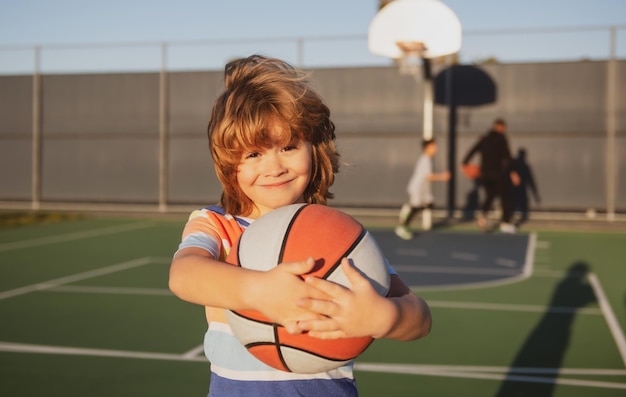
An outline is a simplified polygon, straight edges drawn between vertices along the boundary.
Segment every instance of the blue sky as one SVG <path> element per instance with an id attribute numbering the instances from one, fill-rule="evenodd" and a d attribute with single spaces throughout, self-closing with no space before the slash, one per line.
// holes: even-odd
<path id="1" fill-rule="evenodd" d="M 167 63 L 170 68 L 204 68 L 222 64 L 227 58 L 257 52 L 267 53 L 309 66 L 353 63 L 367 65 L 385 64 L 389 61 L 368 53 L 366 40 L 368 28 L 378 9 L 378 0 L 203 0 L 109 0 L 105 1 L 71 0 L 0 0 L 0 73 L 7 70 L 33 67 L 31 46 L 42 45 L 41 67 L 45 71 L 61 71 L 65 69 L 115 68 L 130 65 L 139 70 L 159 67 L 161 62 L 159 42 L 177 42 L 169 49 Z M 500 30 L 621 25 L 618 35 L 618 57 L 626 58 L 626 0 L 444 0 L 461 21 L 465 35 L 461 54 L 463 61 L 472 62 L 492 56 L 509 62 L 587 58 L 607 58 L 609 51 L 608 30 L 587 30 L 578 32 L 528 33 L 522 34 L 500 33 L 485 35 L 479 32 Z M 128 47 L 95 49 L 52 47 L 52 44 L 128 43 Z M 297 37 L 304 37 L 304 55 L 297 56 Z M 321 36 L 339 36 L 337 40 L 306 40 Z M 204 44 L 182 44 L 190 41 L 212 41 Z M 291 38 L 283 42 L 267 40 L 271 38 Z M 220 45 L 218 40 L 231 40 Z"/>

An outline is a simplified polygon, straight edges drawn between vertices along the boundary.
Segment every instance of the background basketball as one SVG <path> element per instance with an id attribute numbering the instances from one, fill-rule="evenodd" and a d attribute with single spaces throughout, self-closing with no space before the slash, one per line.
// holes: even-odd
<path id="1" fill-rule="evenodd" d="M 480 168 L 478 165 L 474 164 L 466 164 L 462 166 L 462 170 L 463 172 L 468 178 L 472 179 L 476 179 L 480 177 Z"/>
<path id="2" fill-rule="evenodd" d="M 342 258 L 347 257 L 370 281 L 379 294 L 386 295 L 389 288 L 389 277 L 384 257 L 378 245 L 369 232 L 354 218 L 336 209 L 316 204 L 294 204 L 277 209 L 259 218 L 246 229 L 237 243 L 231 250 L 226 262 L 247 268 L 266 271 L 283 262 L 301 261 L 312 255 L 316 262 L 315 268 L 309 274 L 335 282 L 349 288 L 349 283 L 339 264 Z M 317 373 L 337 368 L 358 356 L 370 345 L 373 339 L 369 337 L 326 340 L 312 338 L 307 334 L 291 335 L 280 325 L 273 323 L 258 311 L 227 311 L 227 317 L 234 334 L 250 353 L 268 365 L 280 370 L 299 373 Z"/>

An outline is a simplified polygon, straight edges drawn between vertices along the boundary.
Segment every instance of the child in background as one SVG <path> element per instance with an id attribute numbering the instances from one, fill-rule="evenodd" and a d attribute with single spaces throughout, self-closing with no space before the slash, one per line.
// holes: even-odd
<path id="1" fill-rule="evenodd" d="M 302 278 L 314 265 L 313 258 L 302 258 L 301 262 L 283 263 L 267 272 L 252 271 L 225 263 L 228 251 L 246 227 L 257 218 L 277 208 L 294 203 L 325 204 L 332 195 L 329 190 L 338 169 L 339 157 L 334 144 L 335 135 L 329 109 L 309 86 L 305 75 L 281 60 L 255 55 L 228 63 L 225 68 L 225 92 L 216 100 L 208 127 L 209 143 L 217 174 L 223 188 L 220 205 L 192 212 L 184 230 L 182 240 L 171 264 L 169 285 L 173 293 L 184 300 L 205 306 L 208 325 L 204 343 L 205 353 L 211 364 L 210 396 L 274 396 L 344 397 L 358 395 L 351 364 L 321 374 L 298 374 L 278 371 L 257 360 L 235 338 L 225 318 L 224 310 L 258 310 L 291 333 L 309 332 L 310 336 L 328 339 L 365 336 L 409 341 L 423 337 L 430 332 L 431 316 L 427 304 L 413 293 L 390 267 L 391 283 L 389 297 L 379 296 L 368 281 L 344 259 L 341 264 L 351 284 L 351 289 L 314 277 Z"/>
<path id="2" fill-rule="evenodd" d="M 422 142 L 423 150 L 417 161 L 412 175 L 407 186 L 407 192 L 409 196 L 409 202 L 405 203 L 401 209 L 399 215 L 399 224 L 395 230 L 396 235 L 402 239 L 409 240 L 413 238 L 413 234 L 409 228 L 410 223 L 416 215 L 426 209 L 432 209 L 434 200 L 432 192 L 431 182 L 436 181 L 446 181 L 450 179 L 450 172 L 433 173 L 433 158 L 437 152 L 437 144 L 434 139 L 427 139 Z"/>

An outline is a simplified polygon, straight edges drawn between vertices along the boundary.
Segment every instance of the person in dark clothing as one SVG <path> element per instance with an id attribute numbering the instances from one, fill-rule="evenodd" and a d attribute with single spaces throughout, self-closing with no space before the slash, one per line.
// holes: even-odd
<path id="1" fill-rule="evenodd" d="M 526 150 L 519 147 L 517 157 L 515 160 L 515 169 L 520 178 L 520 185 L 512 187 L 513 203 L 514 211 L 519 213 L 521 217 L 516 220 L 516 225 L 518 226 L 527 221 L 529 217 L 530 203 L 532 197 L 536 205 L 540 205 L 541 201 L 539 192 L 531 167 L 528 163 Z"/>
<path id="2" fill-rule="evenodd" d="M 484 189 L 486 196 L 481 208 L 481 212 L 478 217 L 478 224 L 482 229 L 486 229 L 487 223 L 486 216 L 496 198 L 500 200 L 502 212 L 500 223 L 500 231 L 504 233 L 516 233 L 515 225 L 510 222 L 513 215 L 513 207 L 511 198 L 511 184 L 518 186 L 521 180 L 515 169 L 515 163 L 510 151 L 506 134 L 506 122 L 502 119 L 496 119 L 490 131 L 483 135 L 469 151 L 463 161 L 463 168 L 467 166 L 474 155 L 478 153 L 480 157 L 480 182 Z"/>

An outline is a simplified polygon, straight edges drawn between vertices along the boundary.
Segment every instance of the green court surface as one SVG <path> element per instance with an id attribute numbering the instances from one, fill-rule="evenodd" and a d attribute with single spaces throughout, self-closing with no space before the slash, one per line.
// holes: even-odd
<path id="1" fill-rule="evenodd" d="M 626 233 L 529 228 L 514 236 L 489 235 L 452 227 L 417 235 L 410 243 L 396 239 L 390 228 L 372 226 L 373 233 L 394 266 L 428 302 L 434 315 L 431 335 L 416 342 L 376 341 L 355 363 L 360 396 L 562 396 L 626 396 Z M 200 349 L 205 328 L 203 308 L 180 301 L 167 290 L 169 261 L 177 246 L 185 217 L 170 219 L 89 217 L 62 219 L 49 223 L 1 227 L 0 237 L 0 396 L 206 396 L 210 368 Z"/>

